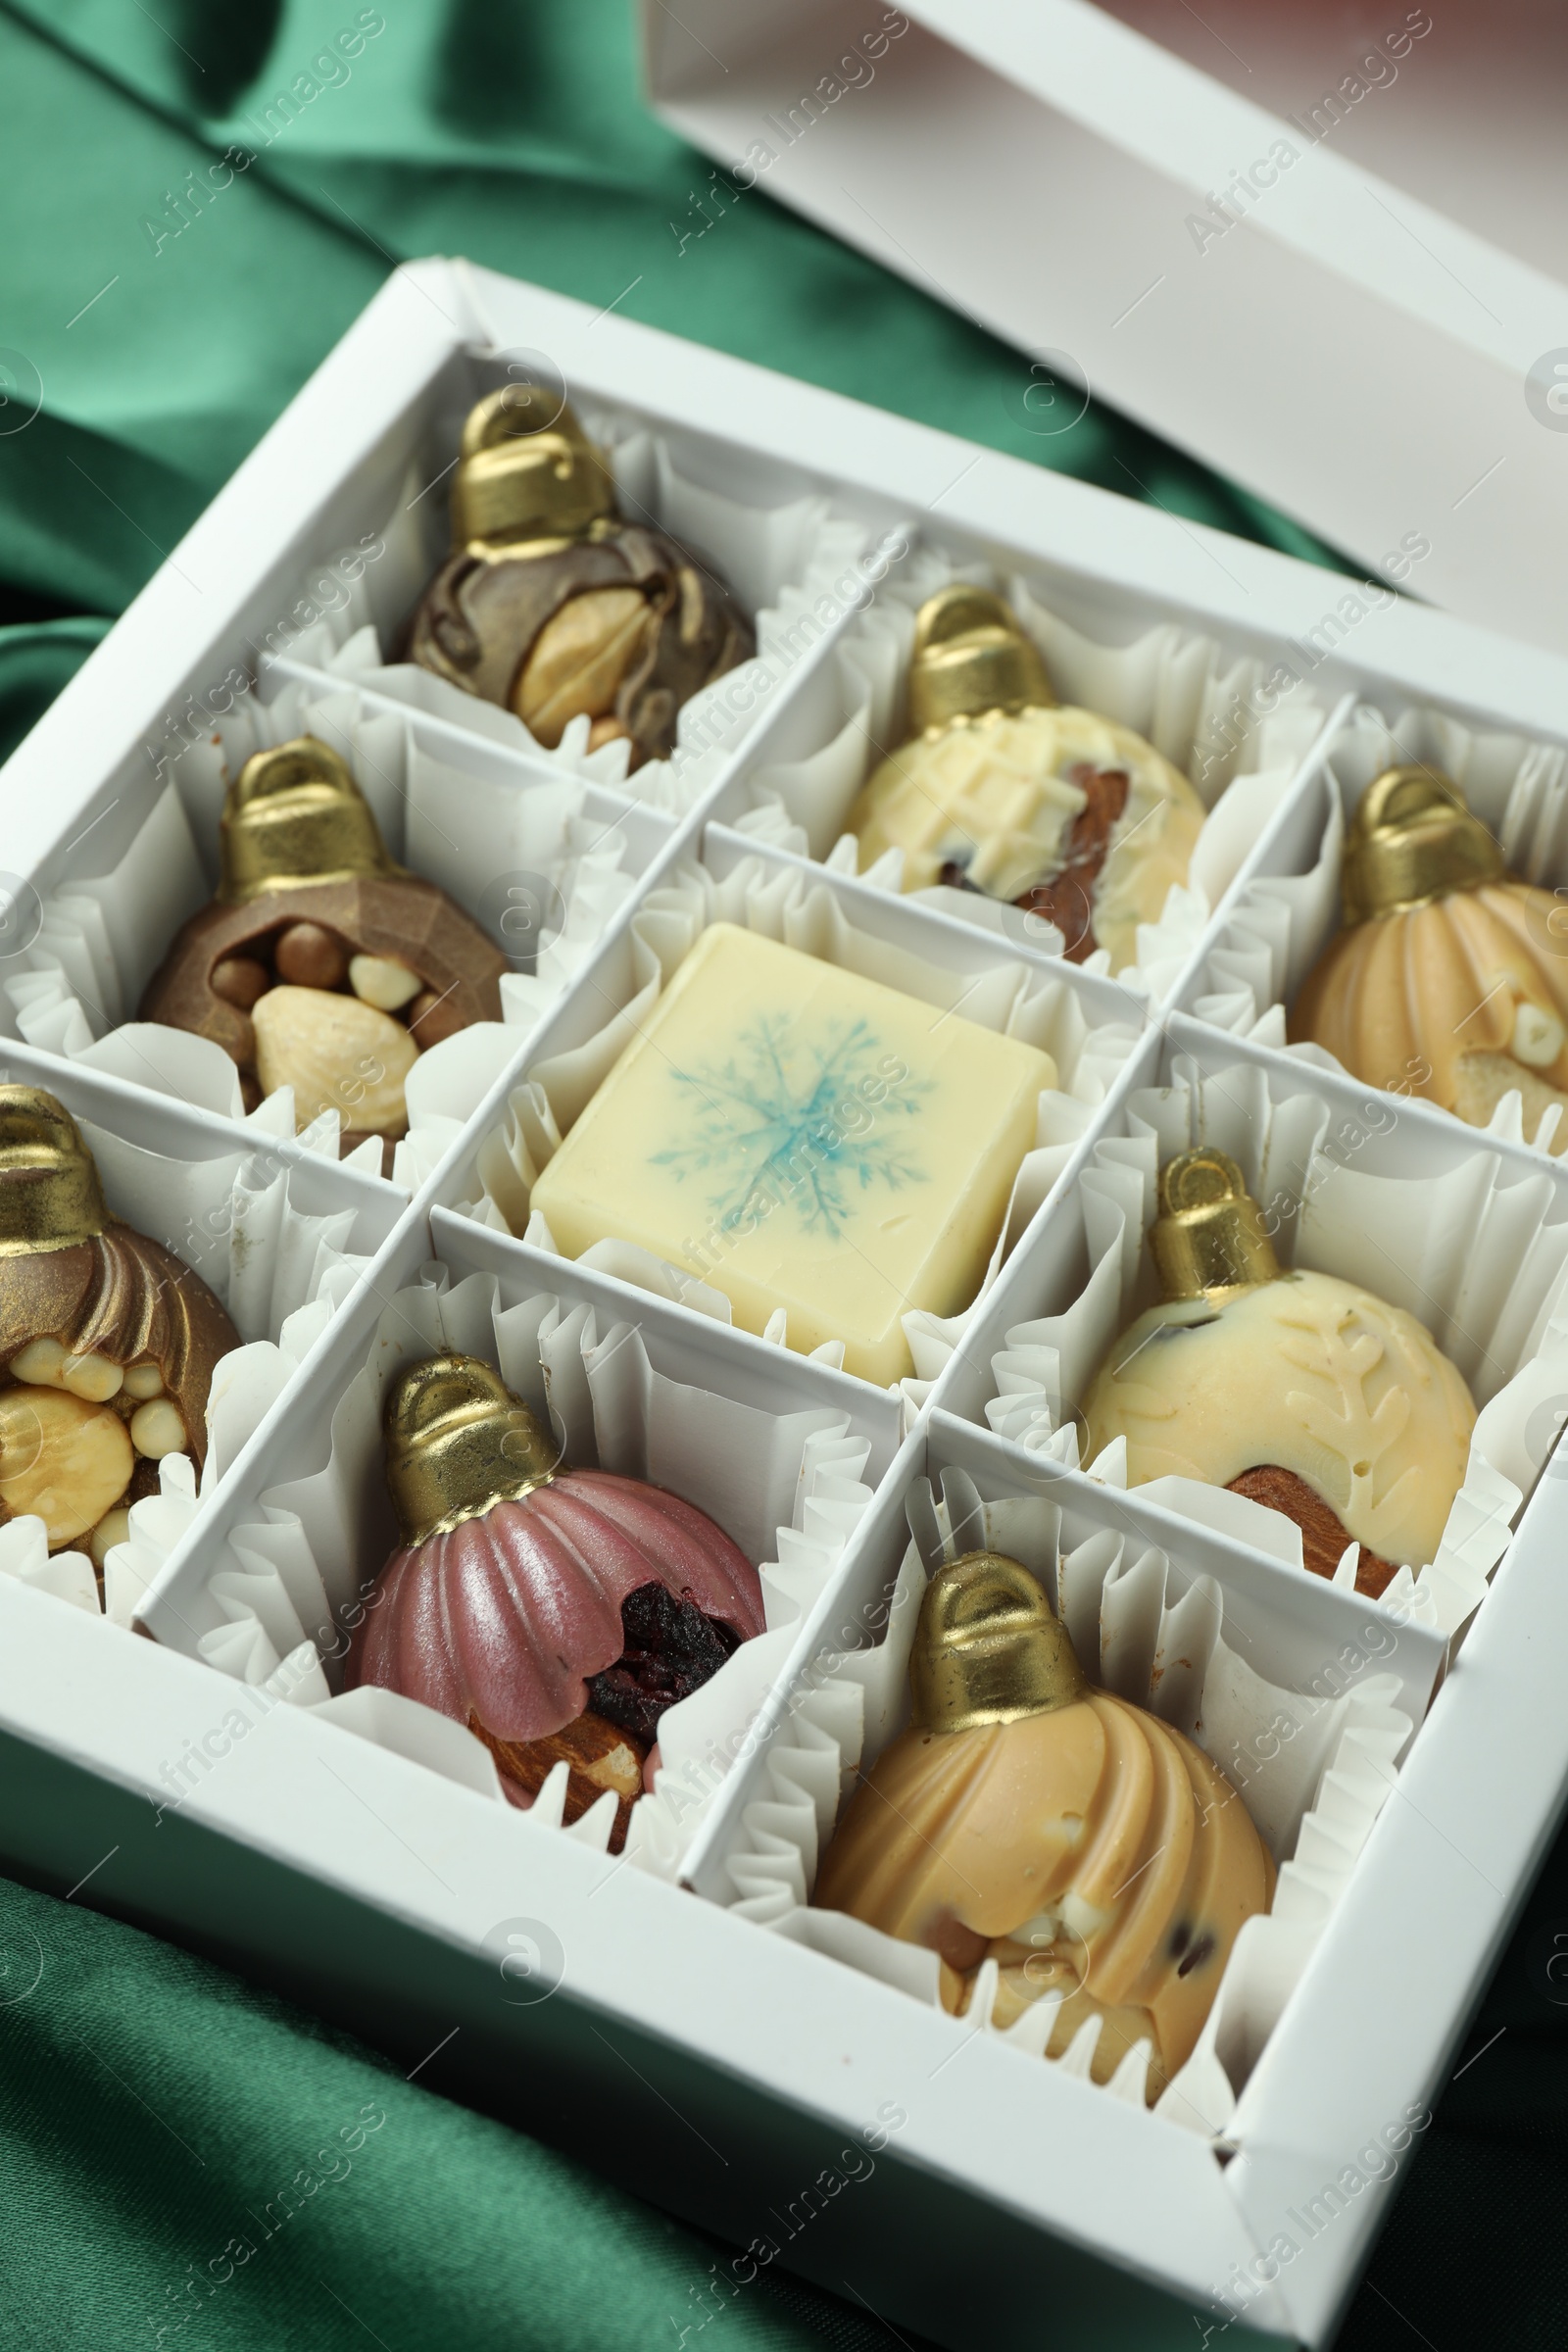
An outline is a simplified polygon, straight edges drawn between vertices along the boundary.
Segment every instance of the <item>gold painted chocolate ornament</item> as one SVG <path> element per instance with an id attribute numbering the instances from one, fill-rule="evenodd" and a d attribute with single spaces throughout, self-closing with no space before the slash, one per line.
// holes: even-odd
<path id="1" fill-rule="evenodd" d="M 824 1855 L 812 1901 L 940 1954 L 943 2006 L 962 2015 L 986 1959 L 1000 1967 L 994 2023 L 1004 2031 L 1036 2000 L 1060 1997 L 1047 2048 L 1058 2057 L 1092 2017 L 1102 2021 L 1091 2072 L 1102 2083 L 1141 2040 L 1152 2045 L 1146 2094 L 1152 2104 L 1194 2050 L 1242 1925 L 1270 1906 L 1275 1869 L 1242 1801 L 1222 1773 L 1194 1742 L 1142 1708 L 1091 1685 L 1041 1586 L 1017 1561 L 984 1550 L 939 1569 L 924 1596 L 910 1663 L 912 1720 L 862 1778 Z"/>
<path id="2" fill-rule="evenodd" d="M 1498 844 L 1449 778 L 1418 764 L 1391 767 L 1366 789 L 1348 832 L 1342 874 L 1343 928 L 1326 949 L 1297 999 L 1288 1026 L 1291 1040 L 1318 1044 L 1369 1086 L 1421 1096 L 1484 1128 L 1506 1092 L 1521 1092 L 1525 1134 L 1532 1137 L 1546 1107 L 1568 1110 L 1568 940 L 1558 927 L 1559 904 L 1551 891 L 1528 884 L 1508 872 Z M 1556 1154 L 1568 1150 L 1568 1119 L 1563 1119 L 1549 1147 Z"/>
<path id="3" fill-rule="evenodd" d="M 909 741 L 879 764 L 850 813 L 862 872 L 894 847 L 904 852 L 903 890 L 910 892 L 944 884 L 1008 902 L 1057 926 L 1069 958 L 1080 962 L 1103 946 L 1115 971 L 1135 960 L 1137 926 L 1157 919 L 1170 888 L 1184 882 L 1205 812 L 1190 782 L 1137 733 L 1087 710 L 1057 705 L 1043 660 L 1007 604 L 990 591 L 956 583 L 927 601 L 917 615 L 909 687 Z"/>
<path id="4" fill-rule="evenodd" d="M 344 761 L 324 744 L 307 735 L 251 757 L 227 792 L 220 827 L 221 875 L 217 898 L 182 927 L 143 996 L 139 1018 L 194 1032 L 219 1044 L 238 1065 L 247 1110 L 279 1086 L 293 1086 L 298 1130 L 329 1108 L 339 1113 L 345 1152 L 370 1134 L 383 1138 L 383 1158 L 407 1129 L 406 1080 L 419 1053 L 476 1021 L 501 1019 L 499 981 L 508 961 L 475 922 L 439 888 L 392 862 L 372 812 Z"/>
<path id="5" fill-rule="evenodd" d="M 697 691 L 753 656 L 754 634 L 726 585 L 699 557 L 657 527 L 621 519 L 609 464 L 566 407 L 537 386 L 512 384 L 479 401 L 466 421 L 453 497 L 453 552 L 426 589 L 410 630 L 409 659 L 468 693 L 514 711 L 541 744 L 554 749 L 574 716 L 590 718 L 589 746 L 629 739 L 632 766 L 674 751 L 678 710 Z"/>
<path id="6" fill-rule="evenodd" d="M 108 1548 L 126 1540 L 129 1504 L 158 1491 L 157 1463 L 166 1453 L 186 1452 L 200 1468 L 206 1453 L 206 1410 L 213 1372 L 220 1358 L 242 1343 L 226 1311 L 196 1274 L 163 1246 L 109 1216 L 95 1164 L 74 1120 L 57 1100 L 39 1088 L 0 1084 L 0 1521 L 30 1514 L 44 1520 L 50 1550 L 83 1546 L 101 1572 Z"/>
<path id="7" fill-rule="evenodd" d="M 1084 1400 L 1087 1460 L 1120 1437 L 1127 1440 L 1127 1483 L 1134 1487 L 1170 1474 L 1229 1488 L 1283 1512 L 1301 1529 L 1306 1568 L 1332 1578 L 1349 1543 L 1358 1544 L 1356 1590 L 1377 1597 L 1402 1563 L 1418 1569 L 1434 1559 L 1466 1468 L 1476 1410 L 1464 1380 L 1416 1317 L 1351 1283 L 1319 1271 L 1284 1272 L 1237 1163 L 1222 1152 L 1202 1147 L 1170 1159 L 1159 1174 L 1160 1214 L 1148 1237 L 1164 1297 L 1115 1341 Z"/>

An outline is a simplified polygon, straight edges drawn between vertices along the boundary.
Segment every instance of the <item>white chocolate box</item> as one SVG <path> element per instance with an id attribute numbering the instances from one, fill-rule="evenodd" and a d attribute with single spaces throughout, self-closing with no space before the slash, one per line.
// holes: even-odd
<path id="1" fill-rule="evenodd" d="M 1372 612 L 1331 657 L 1307 648 L 1332 577 L 459 263 L 399 270 L 0 775 L 9 909 L 0 969 L 0 1060 L 123 1146 L 196 1163 L 260 1152 L 311 1216 L 340 1216 L 345 1264 L 287 1334 L 259 1317 L 257 1380 L 228 1400 L 206 1488 L 138 1506 L 133 1642 L 7 1556 L 0 1571 L 0 1745 L 11 1786 L 0 1855 L 17 1872 L 196 1943 L 380 2041 L 429 2082 L 565 2144 L 741 2247 L 725 2291 L 776 2258 L 929 2336 L 965 2348 L 1036 2328 L 1043 2295 L 1074 2342 L 1178 2344 L 1228 2322 L 1239 2340 L 1327 2341 L 1562 1802 L 1568 1762 L 1553 1662 L 1568 1626 L 1552 1523 L 1568 1368 L 1554 1321 L 1568 1201 L 1559 1168 L 1505 1125 L 1486 1136 L 1283 1052 L 1226 948 L 1250 893 L 1310 866 L 1358 705 L 1518 739 L 1515 765 L 1555 757 L 1568 664 L 1402 603 Z M 957 998 L 1053 1025 L 1061 1069 L 983 1293 L 959 1318 L 914 1334 L 914 1375 L 890 1393 L 750 1333 L 650 1264 L 565 1261 L 486 1187 L 538 1063 L 580 1057 L 646 983 L 648 928 L 719 914 Z M 1219 1739 L 1285 1868 L 1277 1910 L 1231 1971 L 1199 2053 L 1160 2106 L 931 2006 L 910 1970 L 836 1946 L 800 1903 L 847 1768 L 892 1722 L 910 1575 L 976 1523 L 1037 1560 L 1118 1690 L 1201 1638 L 1204 1678 L 1169 1697 Z M 1300 1194 L 1314 1146 L 1390 1199 L 1440 1338 L 1475 1331 L 1465 1245 L 1486 1229 L 1488 1426 L 1434 1583 L 1373 1602 L 1298 1572 L 1268 1520 L 1089 1477 L 1063 1445 L 1033 1325 L 1072 1309 L 1092 1270 L 1084 1224 L 1101 1169 L 1209 1086 L 1278 1136 Z M 368 1416 L 393 1363 L 443 1339 L 487 1354 L 557 1413 L 571 1456 L 670 1481 L 718 1517 L 763 1572 L 768 1630 L 681 1710 L 626 1858 L 606 1858 L 603 1822 L 508 1808 L 478 1743 L 408 1703 L 335 1688 L 344 1622 L 387 1540 Z M 126 1024 L 155 940 L 134 861 L 144 826 L 179 808 L 197 858 L 226 761 L 307 721 L 420 807 L 478 807 L 436 877 L 477 909 L 497 872 L 538 886 L 505 1021 L 438 1071 L 391 1183 L 333 1160 L 327 1133 L 293 1139 L 278 1100 L 253 1113 Z M 707 516 L 754 608 L 773 600 L 756 671 L 649 794 L 568 742 L 553 757 L 383 662 L 433 544 L 396 521 L 441 470 L 466 403 L 521 353 L 552 360 L 584 416 L 639 456 L 642 488 Z M 1121 980 L 1062 963 L 1054 934 L 982 908 L 904 899 L 834 847 L 892 704 L 920 581 L 975 568 L 1028 589 L 1060 682 L 1208 774 L 1204 869 Z M 385 555 L 348 582 L 338 552 L 381 536 Z"/>

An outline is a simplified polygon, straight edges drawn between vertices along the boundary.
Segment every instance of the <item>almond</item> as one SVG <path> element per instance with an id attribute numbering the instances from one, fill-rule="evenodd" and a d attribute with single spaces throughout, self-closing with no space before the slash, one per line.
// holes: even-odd
<path id="1" fill-rule="evenodd" d="M 538 633 L 514 694 L 514 708 L 541 745 L 555 749 L 572 717 L 585 714 L 592 719 L 609 715 L 625 673 L 642 653 L 650 627 L 658 625 L 649 604 L 639 590 L 627 588 L 604 588 L 585 591 L 563 606 Z"/>
<path id="2" fill-rule="evenodd" d="M 286 1084 L 294 1088 L 296 1126 L 301 1130 L 326 1109 L 336 1109 L 345 1128 L 397 1137 L 408 1129 L 403 1084 L 419 1051 L 408 1030 L 385 1013 L 354 997 L 331 995 L 311 988 L 276 987 L 260 1000 L 255 1010 L 257 1074 L 266 1095 Z"/>

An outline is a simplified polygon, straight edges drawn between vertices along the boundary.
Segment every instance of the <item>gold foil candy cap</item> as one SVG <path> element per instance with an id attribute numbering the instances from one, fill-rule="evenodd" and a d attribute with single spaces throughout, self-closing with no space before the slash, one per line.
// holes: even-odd
<path id="1" fill-rule="evenodd" d="M 1242 1292 L 1279 1278 L 1282 1271 L 1256 1202 L 1249 1193 L 1240 1167 L 1227 1153 L 1203 1147 L 1172 1157 L 1159 1172 L 1160 1214 L 1151 1229 L 1150 1243 L 1165 1299 L 1171 1301 L 1207 1297 L 1221 1303 Z"/>
<path id="2" fill-rule="evenodd" d="M 1418 763 L 1394 766 L 1376 778 L 1363 794 L 1347 837 L 1342 871 L 1343 917 L 1347 927 L 1500 878 L 1506 871 L 1500 847 L 1485 824 L 1469 810 L 1460 788 L 1447 776 Z"/>
<path id="3" fill-rule="evenodd" d="M 1086 1695 L 1089 1687 L 1066 1631 L 1054 1615 L 1041 1586 L 1018 1562 L 994 1552 L 980 1550 L 941 1568 L 930 1582 L 922 1605 L 910 1662 L 913 1726 L 934 1732 L 949 1733 L 1018 1720 L 1071 1704 Z"/>
<path id="4" fill-rule="evenodd" d="M 409 1367 L 390 1385 L 383 1413 L 386 1481 L 405 1544 L 413 1546 L 485 1513 L 502 1500 L 519 1498 L 551 1479 L 558 1465 L 557 1449 L 531 1410 L 508 1391 L 493 1367 L 469 1355 L 448 1352 Z"/>
<path id="5" fill-rule="evenodd" d="M 220 902 L 240 905 L 270 893 L 315 883 L 337 883 L 373 875 L 394 875 L 400 870 L 388 857 L 374 815 L 343 760 L 324 743 L 304 735 L 249 759 L 226 795 L 220 825 Z"/>
<path id="6" fill-rule="evenodd" d="M 466 420 L 453 497 L 454 545 L 585 537 L 594 521 L 615 514 L 613 481 L 601 452 L 585 435 L 569 406 L 562 403 L 547 426 L 529 420 L 551 413 L 555 395 L 533 385 L 508 384 L 479 402 Z"/>
<path id="7" fill-rule="evenodd" d="M 1011 712 L 1026 708 L 1054 708 L 1055 698 L 1041 655 L 1004 599 L 989 591 L 957 582 L 928 600 L 917 613 L 909 687 L 909 729 L 911 737 L 960 718 L 995 710 Z"/>
<path id="8" fill-rule="evenodd" d="M 54 1097 L 43 1090 L 18 1083 L 0 1085 L 0 1256 L 39 1253 L 76 1245 L 103 1233 L 109 1220 L 96 1166 L 72 1116 Z"/>

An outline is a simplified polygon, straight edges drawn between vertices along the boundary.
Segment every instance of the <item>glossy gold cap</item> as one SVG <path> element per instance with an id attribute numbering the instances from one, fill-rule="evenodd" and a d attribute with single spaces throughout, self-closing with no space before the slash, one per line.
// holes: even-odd
<path id="1" fill-rule="evenodd" d="M 370 875 L 391 875 L 400 871 L 387 855 L 373 814 L 343 760 L 324 743 L 305 735 L 250 758 L 229 789 L 221 817 L 220 901 L 240 905 L 271 892 L 316 883 L 336 883 Z"/>
<path id="2" fill-rule="evenodd" d="M 0 1084 L 0 1257 L 39 1253 L 76 1245 L 102 1233 L 109 1221 L 96 1166 L 73 1118 L 55 1098 L 43 1090 L 20 1084 Z"/>
<path id="3" fill-rule="evenodd" d="M 1055 699 L 1042 657 L 1004 599 L 989 591 L 959 583 L 941 591 L 924 604 L 917 614 L 909 686 L 909 727 L 911 736 L 988 711 L 1055 707 Z"/>
<path id="4" fill-rule="evenodd" d="M 1089 1687 L 1068 1637 L 1037 1581 L 1016 1561 L 994 1552 L 980 1550 L 940 1569 L 927 1587 L 910 1660 L 913 1727 L 943 1734 L 1018 1720 L 1071 1704 L 1086 1695 Z"/>
<path id="5" fill-rule="evenodd" d="M 460 548 L 474 542 L 493 544 L 539 539 L 574 539 L 586 535 L 595 520 L 614 514 L 614 484 L 602 454 L 583 432 L 570 407 L 562 403 L 550 425 L 542 428 L 530 420 L 553 411 L 554 396 L 533 385 L 509 384 L 479 402 L 466 418 L 453 496 L 454 546 Z"/>
<path id="6" fill-rule="evenodd" d="M 506 1389 L 495 1369 L 474 1356 L 449 1352 L 413 1365 L 390 1385 L 383 1413 L 386 1481 L 406 1545 L 416 1545 L 549 1482 L 558 1466 L 557 1450 L 531 1410 Z"/>
<path id="7" fill-rule="evenodd" d="M 1159 1178 L 1160 1214 L 1150 1231 L 1151 1248 L 1166 1300 L 1207 1298 L 1219 1304 L 1246 1290 L 1279 1278 L 1282 1271 L 1255 1200 L 1249 1194 L 1239 1165 L 1217 1149 L 1201 1148 L 1175 1156 L 1162 1167 Z"/>
<path id="8" fill-rule="evenodd" d="M 1366 789 L 1348 833 L 1342 871 L 1342 902 L 1345 926 L 1421 906 L 1452 892 L 1498 879 L 1506 870 L 1500 847 L 1485 824 L 1469 810 L 1459 787 L 1446 775 L 1417 763 L 1390 767 Z"/>

